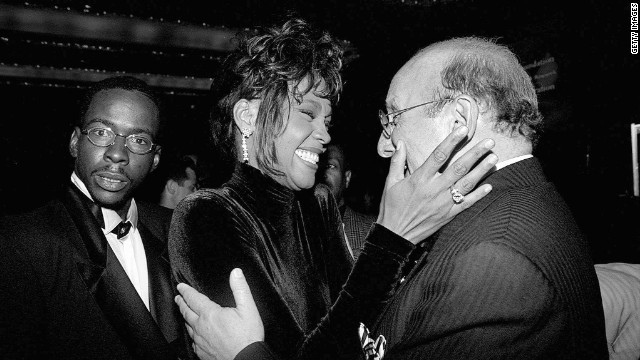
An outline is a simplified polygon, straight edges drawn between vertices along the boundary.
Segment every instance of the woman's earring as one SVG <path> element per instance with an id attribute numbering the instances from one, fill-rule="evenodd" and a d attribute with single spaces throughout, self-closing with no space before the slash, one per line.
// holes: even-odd
<path id="1" fill-rule="evenodd" d="M 252 135 L 252 131 L 248 128 L 244 128 L 243 130 L 242 128 L 242 144 L 241 142 L 242 149 L 243 161 L 245 164 L 249 162 L 248 149 L 247 147 L 246 140 Z"/>

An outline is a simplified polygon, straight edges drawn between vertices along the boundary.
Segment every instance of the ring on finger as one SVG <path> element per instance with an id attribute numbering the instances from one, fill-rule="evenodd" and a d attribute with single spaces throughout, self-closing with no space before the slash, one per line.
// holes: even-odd
<path id="1" fill-rule="evenodd" d="M 459 204 L 463 202 L 464 200 L 464 195 L 457 189 L 453 187 L 451 187 L 450 190 L 451 196 L 452 194 L 452 199 L 455 204 Z"/>

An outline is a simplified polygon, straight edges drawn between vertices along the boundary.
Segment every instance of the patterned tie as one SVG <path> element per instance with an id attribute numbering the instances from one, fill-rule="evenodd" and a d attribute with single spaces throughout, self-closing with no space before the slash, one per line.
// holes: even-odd
<path id="1" fill-rule="evenodd" d="M 117 235 L 117 239 L 119 240 L 127 235 L 132 225 L 131 223 L 127 221 L 128 222 L 121 222 L 110 232 Z"/>
<path id="2" fill-rule="evenodd" d="M 369 330 L 367 328 L 364 324 L 360 323 L 359 331 L 359 335 L 365 359 L 368 360 L 383 360 L 386 348 L 386 340 L 383 335 L 379 335 L 375 342 L 370 336 Z"/>

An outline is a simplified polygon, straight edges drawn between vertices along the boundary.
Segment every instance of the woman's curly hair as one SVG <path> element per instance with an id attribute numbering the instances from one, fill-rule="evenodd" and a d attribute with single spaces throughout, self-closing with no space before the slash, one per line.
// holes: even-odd
<path id="1" fill-rule="evenodd" d="M 259 148 L 256 159 L 261 170 L 269 175 L 280 175 L 273 167 L 277 162 L 275 145 L 273 139 L 280 135 L 286 127 L 289 115 L 283 111 L 292 107 L 284 107 L 285 102 L 291 104 L 291 100 L 301 102 L 304 95 L 310 91 L 316 91 L 316 95 L 336 103 L 342 90 L 342 81 L 340 73 L 342 65 L 342 49 L 328 33 L 313 29 L 308 23 L 300 19 L 292 19 L 285 22 L 283 26 L 261 29 L 252 36 L 244 34 L 240 37 L 237 49 L 226 58 L 213 81 L 210 91 L 212 107 L 210 113 L 211 132 L 214 148 L 220 158 L 228 164 L 236 162 L 235 124 L 233 114 L 233 106 L 241 99 L 252 100 L 261 99 L 254 135 Z M 306 79 L 308 84 L 305 89 L 298 89 L 298 85 Z"/>

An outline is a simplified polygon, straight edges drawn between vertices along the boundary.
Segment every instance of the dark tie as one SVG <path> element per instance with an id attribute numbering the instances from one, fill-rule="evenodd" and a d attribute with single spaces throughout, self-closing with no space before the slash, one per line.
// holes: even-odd
<path id="1" fill-rule="evenodd" d="M 111 233 L 116 234 L 118 239 L 120 239 L 127 235 L 132 225 L 131 223 L 127 221 L 128 222 L 120 222 L 111 232 Z"/>

